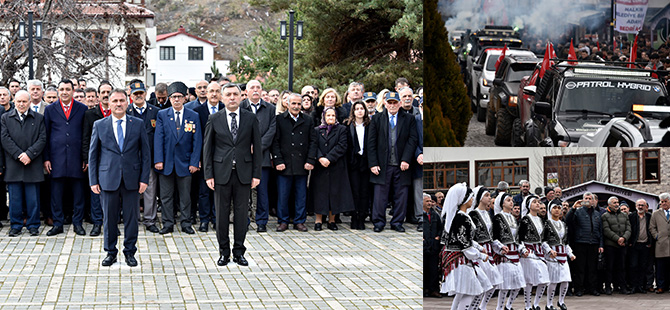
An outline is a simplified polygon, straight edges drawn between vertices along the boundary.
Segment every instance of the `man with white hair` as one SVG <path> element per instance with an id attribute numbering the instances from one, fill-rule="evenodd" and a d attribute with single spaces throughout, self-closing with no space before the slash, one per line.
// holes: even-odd
<path id="1" fill-rule="evenodd" d="M 670 193 L 663 193 L 659 195 L 660 204 L 660 208 L 653 212 L 651 217 L 649 226 L 650 232 L 655 243 L 656 273 L 656 293 L 659 294 L 663 293 L 668 290 L 668 286 L 670 281 Z"/>
<path id="2" fill-rule="evenodd" d="M 524 198 L 530 195 L 530 184 L 528 180 L 522 180 L 518 183 L 519 185 L 521 192 L 513 197 L 514 205 L 516 205 L 520 206 Z M 500 212 L 500 210 L 496 210 L 496 214 Z"/>
<path id="3" fill-rule="evenodd" d="M 645 280 L 646 271 L 648 267 L 647 263 L 650 253 L 653 238 L 649 230 L 649 223 L 651 218 L 651 214 L 647 212 L 648 206 L 647 202 L 643 199 L 638 199 L 635 205 L 635 209 L 631 211 L 628 217 L 631 224 L 631 237 L 628 241 L 628 273 L 630 277 L 632 289 L 634 293 L 646 293 Z"/>
<path id="4" fill-rule="evenodd" d="M 630 223 L 627 215 L 621 212 L 619 206 L 619 199 L 615 196 L 608 198 L 608 206 L 607 211 L 602 215 L 604 243 L 606 249 L 605 253 L 606 265 L 605 294 L 612 295 L 612 285 L 619 288 L 621 294 L 630 294 L 627 288 L 624 265 L 625 267 L 626 247 L 626 242 L 630 239 L 631 233 Z"/>
<path id="5" fill-rule="evenodd" d="M 27 82 L 28 91 L 30 95 L 30 110 L 43 115 L 45 107 L 48 105 L 43 99 L 44 90 L 43 83 L 39 80 L 34 79 Z"/>
<path id="6" fill-rule="evenodd" d="M 566 223 L 574 229 L 571 233 L 574 237 L 574 253 L 577 258 L 574 261 L 575 270 L 573 282 L 576 296 L 582 296 L 587 289 L 593 296 L 599 296 L 598 288 L 597 269 L 598 254 L 603 252 L 602 222 L 600 213 L 595 210 L 595 203 L 594 195 L 590 192 L 585 192 L 581 200 L 576 201 L 566 216 Z"/>

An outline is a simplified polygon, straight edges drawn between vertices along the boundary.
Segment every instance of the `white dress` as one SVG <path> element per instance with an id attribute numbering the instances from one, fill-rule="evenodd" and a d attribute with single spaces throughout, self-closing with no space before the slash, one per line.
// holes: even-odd
<path id="1" fill-rule="evenodd" d="M 496 248 L 500 249 L 503 245 L 497 241 L 489 242 L 480 245 L 475 242 L 475 247 L 480 251 L 485 251 L 488 256 L 488 260 L 486 261 L 479 260 L 478 263 L 481 268 L 487 276 L 491 284 L 495 288 L 503 282 L 503 278 L 498 269 L 495 265 L 493 261 L 493 257 L 494 249 Z M 478 215 L 483 219 L 490 236 L 492 233 L 492 221 L 487 211 L 477 209 Z"/>
<path id="2" fill-rule="evenodd" d="M 471 246 L 461 251 L 450 251 L 443 248 L 443 254 L 448 253 L 462 252 L 464 257 L 458 258 L 459 263 L 443 278 L 443 282 L 441 288 L 441 293 L 446 293 L 451 296 L 456 294 L 473 295 L 479 295 L 493 288 L 488 278 L 482 268 L 472 263 L 484 260 L 486 255 L 478 250 L 474 241 Z M 456 233 L 459 238 L 472 240 L 474 232 L 474 224 L 468 215 L 464 211 L 459 211 L 457 216 L 464 216 L 467 218 L 463 224 L 470 225 L 469 231 L 471 232 L 469 236 L 465 234 L 465 226 L 455 227 L 452 225 L 451 229 L 456 229 Z"/>
<path id="3" fill-rule="evenodd" d="M 520 260 L 524 273 L 525 280 L 527 285 L 536 286 L 542 284 L 548 284 L 550 281 L 547 266 L 543 259 L 544 257 L 541 244 L 530 244 L 524 242 L 524 246 L 529 252 L 528 258 L 521 257 Z M 527 214 L 538 233 L 541 237 L 544 228 L 539 217 Z"/>
<path id="4" fill-rule="evenodd" d="M 503 280 L 503 282 L 497 287 L 502 290 L 513 290 L 522 288 L 526 286 L 525 279 L 522 268 L 519 261 L 519 253 L 523 251 L 523 247 L 515 243 L 503 244 L 508 247 L 508 252 L 497 266 Z M 500 212 L 503 218 L 509 227 L 513 236 L 517 236 L 518 227 L 516 222 L 512 215 L 505 212 Z M 495 250 L 497 254 L 503 256 L 501 252 L 501 247 Z"/>
<path id="5" fill-rule="evenodd" d="M 550 280 L 551 283 L 571 282 L 571 278 L 569 265 L 567 261 L 573 254 L 571 247 L 568 245 L 560 245 L 550 246 L 547 242 L 543 242 L 542 246 L 545 253 L 545 259 L 547 263 L 547 267 Z M 553 219 L 549 219 L 549 223 L 553 226 L 559 237 L 562 240 L 567 232 L 566 224 L 561 221 L 554 221 Z M 557 257 L 552 259 L 549 255 L 550 250 L 556 251 Z"/>

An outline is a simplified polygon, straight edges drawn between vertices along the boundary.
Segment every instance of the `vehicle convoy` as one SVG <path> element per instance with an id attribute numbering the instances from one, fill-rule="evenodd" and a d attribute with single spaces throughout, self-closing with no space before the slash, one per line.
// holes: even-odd
<path id="1" fill-rule="evenodd" d="M 473 68 L 476 63 L 478 63 L 480 57 L 487 48 L 496 47 L 520 48 L 523 44 L 519 34 L 509 26 L 503 26 L 487 25 L 483 29 L 470 33 L 467 29 L 461 41 L 462 46 L 461 50 L 463 57 L 459 56 L 459 60 L 464 71 L 465 82 L 468 89 L 468 93 L 471 94 L 476 82 L 479 78 L 480 72 L 475 71 Z"/>
<path id="2" fill-rule="evenodd" d="M 652 76 L 652 70 L 633 69 L 602 63 L 582 62 L 557 60 L 558 64 L 552 66 L 547 70 L 542 79 L 537 79 L 535 85 L 523 86 L 523 94 L 531 96 L 531 100 L 520 100 L 520 118 L 512 131 L 512 139 L 528 146 L 565 146 L 576 145 L 584 134 L 594 134 L 615 118 L 631 118 L 628 122 L 648 131 L 651 141 L 644 142 L 652 143 L 660 141 L 665 131 L 659 129 L 660 122 L 670 116 L 670 109 L 666 108 L 668 93 L 662 82 Z M 629 115 L 632 111 L 641 120 L 635 120 Z"/>
<path id="3" fill-rule="evenodd" d="M 518 118 L 518 102 L 517 93 L 521 79 L 531 73 L 539 61 L 535 54 L 529 51 L 513 51 L 506 51 L 511 54 L 503 59 L 490 82 L 492 86 L 489 91 L 490 101 L 487 101 L 485 130 L 487 135 L 495 135 L 494 143 L 497 145 L 510 145 L 512 128 L 514 120 Z M 480 105 L 478 111 L 483 109 Z"/>
<path id="4" fill-rule="evenodd" d="M 496 64 L 503 51 L 504 47 L 502 48 L 486 48 L 478 59 L 477 63 L 473 67 L 475 74 L 471 75 L 473 79 L 470 83 L 474 86 L 470 95 L 474 107 L 475 107 L 478 121 L 483 122 L 486 120 L 486 114 L 490 96 L 489 97 L 489 92 L 493 85 L 493 81 L 496 74 Z M 531 58 L 536 58 L 535 54 L 531 51 L 518 49 L 507 49 L 505 53 L 505 57 L 510 56 L 523 56 Z"/>

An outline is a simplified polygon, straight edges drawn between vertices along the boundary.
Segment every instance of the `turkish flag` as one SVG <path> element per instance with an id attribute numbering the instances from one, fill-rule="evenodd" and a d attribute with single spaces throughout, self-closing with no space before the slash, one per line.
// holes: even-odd
<path id="1" fill-rule="evenodd" d="M 577 58 L 573 44 L 573 40 L 571 38 L 571 41 L 568 56 L 568 60 L 573 60 L 577 60 Z M 576 62 L 571 62 L 570 61 L 567 63 L 571 65 L 575 65 L 578 63 Z"/>
<path id="2" fill-rule="evenodd" d="M 637 41 L 638 35 L 636 35 L 634 41 L 633 45 L 631 49 L 631 52 L 630 56 L 629 61 L 630 62 L 632 63 L 628 65 L 628 68 L 635 68 L 635 64 L 631 64 L 634 63 L 636 61 L 637 51 Z"/>
<path id="3" fill-rule="evenodd" d="M 504 59 L 505 58 L 506 52 L 508 49 L 506 43 L 503 49 L 501 54 L 497 60 L 495 64 L 496 72 L 497 70 Z"/>
<path id="4" fill-rule="evenodd" d="M 547 43 L 546 49 L 545 52 L 540 71 L 539 72 L 539 78 L 542 79 L 545 73 L 554 63 L 551 59 L 557 58 L 555 52 L 553 48 L 553 44 Z"/>

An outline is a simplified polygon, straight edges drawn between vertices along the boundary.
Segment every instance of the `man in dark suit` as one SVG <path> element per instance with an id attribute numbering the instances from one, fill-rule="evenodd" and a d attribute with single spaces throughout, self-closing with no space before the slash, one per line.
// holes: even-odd
<path id="1" fill-rule="evenodd" d="M 71 194 L 73 201 L 73 220 L 74 232 L 79 235 L 87 235 L 82 225 L 84 209 L 84 188 L 83 179 L 87 168 L 86 163 L 82 156 L 82 131 L 85 111 L 89 110 L 87 106 L 73 99 L 73 82 L 69 80 L 63 80 L 58 85 L 58 92 L 59 100 L 45 108 L 44 121 L 47 134 L 47 143 L 44 155 L 44 167 L 51 176 L 51 206 L 54 224 L 53 228 L 46 233 L 49 237 L 63 232 L 64 217 L 63 210 L 63 197 L 65 185 L 69 184 L 72 189 Z"/>
<path id="2" fill-rule="evenodd" d="M 247 89 L 248 99 L 242 101 L 240 106 L 245 109 L 254 113 L 258 119 L 260 128 L 263 157 L 262 158 L 262 171 L 261 182 L 257 188 L 257 204 L 255 216 L 255 220 L 257 225 L 257 232 L 266 232 L 269 213 L 269 203 L 268 184 L 270 180 L 270 174 L 272 166 L 270 159 L 270 149 L 272 145 L 276 130 L 276 108 L 271 104 L 261 99 L 262 86 L 260 82 L 256 80 L 247 81 Z"/>
<path id="3" fill-rule="evenodd" d="M 417 230 L 422 231 L 424 226 L 423 223 L 422 208 L 423 204 L 422 200 L 423 186 L 423 130 L 421 114 L 414 116 L 417 130 L 417 145 L 414 159 L 411 166 L 412 176 L 412 188 L 414 197 L 413 201 L 414 205 L 414 214 L 418 222 Z"/>
<path id="4" fill-rule="evenodd" d="M 235 84 L 229 83 L 223 86 L 223 100 L 226 108 L 211 116 L 205 128 L 203 160 L 204 174 L 208 187 L 215 191 L 215 201 L 217 221 L 217 238 L 219 245 L 220 259 L 216 262 L 220 266 L 225 266 L 229 261 L 230 254 L 229 227 L 229 219 L 232 199 L 234 211 L 234 230 L 233 261 L 242 266 L 248 266 L 248 262 L 244 257 L 245 249 L 244 242 L 248 227 L 248 203 L 251 189 L 260 184 L 262 159 L 261 138 L 258 121 L 253 113 L 239 108 L 241 89 Z"/>
<path id="5" fill-rule="evenodd" d="M 189 89 L 181 82 L 172 82 L 168 88 L 168 92 L 173 106 L 158 113 L 154 146 L 154 166 L 159 174 L 160 192 L 163 205 L 163 227 L 159 234 L 172 233 L 175 222 L 174 215 L 174 200 L 175 186 L 177 189 L 179 198 L 180 222 L 182 231 L 189 234 L 195 234 L 190 222 L 191 206 L 190 193 L 192 174 L 199 169 L 199 157 L 202 146 L 202 137 L 200 133 L 201 128 L 198 113 L 183 107 Z"/>
<path id="6" fill-rule="evenodd" d="M 370 180 L 374 185 L 374 199 L 372 217 L 375 232 L 381 232 L 386 224 L 385 210 L 389 199 L 389 192 L 393 189 L 394 212 L 391 221 L 391 228 L 399 232 L 405 231 L 402 225 L 407 210 L 408 188 L 411 182 L 411 172 L 408 164 L 414 160 L 418 137 L 415 118 L 407 113 L 398 113 L 400 108 L 398 92 L 388 92 L 384 100 L 386 111 L 374 115 L 370 125 L 370 134 L 367 141 L 369 146 L 368 159 L 372 174 Z"/>
<path id="7" fill-rule="evenodd" d="M 148 137 L 151 150 L 152 161 L 153 163 L 154 132 L 155 133 L 157 115 L 159 110 L 156 106 L 146 103 L 146 92 L 145 85 L 140 81 L 135 81 L 129 85 L 131 89 L 131 97 L 134 101 L 129 106 L 126 112 L 127 115 L 133 116 L 143 120 Z M 157 215 L 157 210 L 156 195 L 158 184 L 158 179 L 155 171 L 150 168 L 150 175 L 147 190 L 141 195 L 144 203 L 143 216 L 143 223 L 148 231 L 154 233 L 160 232 L 155 224 Z"/>
<path id="8" fill-rule="evenodd" d="M 90 147 L 90 141 L 94 123 L 98 120 L 111 115 L 111 110 L 109 107 L 109 95 L 112 89 L 112 86 L 108 84 L 102 84 L 97 88 L 100 94 L 104 93 L 104 97 L 100 97 L 99 103 L 95 108 L 87 110 L 84 115 L 83 130 L 82 157 L 87 164 L 88 162 L 88 155 Z M 91 221 L 94 223 L 90 233 L 91 236 L 100 236 L 103 220 L 102 215 L 103 217 L 102 207 L 100 201 L 100 195 L 91 192 Z"/>
<path id="9" fill-rule="evenodd" d="M 29 109 L 30 94 L 24 90 L 20 90 L 16 93 L 14 101 L 16 107 L 1 116 L 1 135 L 2 147 L 4 151 L 5 167 L 4 179 L 8 185 L 9 193 L 11 228 L 8 236 L 16 236 L 20 234 L 23 226 L 23 209 L 25 208 L 27 217 L 25 225 L 32 236 L 37 236 L 39 232 L 40 220 L 39 195 L 39 183 L 44 180 L 42 155 L 46 142 L 46 132 L 42 115 Z"/>
<path id="10" fill-rule="evenodd" d="M 306 204 L 307 178 L 310 170 L 314 169 L 317 151 L 317 134 L 311 117 L 301 111 L 301 96 L 296 93 L 291 93 L 288 99 L 288 110 L 281 114 L 276 116 L 276 132 L 272 150 L 274 167 L 278 172 L 277 182 L 278 200 L 277 212 L 278 224 L 277 231 L 282 232 L 288 229 L 289 217 L 289 197 L 292 190 L 295 195 L 295 216 L 293 221 L 295 229 L 303 232 L 307 231 L 305 224 L 306 218 Z"/>
<path id="11" fill-rule="evenodd" d="M 124 252 L 127 265 L 132 267 L 137 265 L 137 261 L 134 256 L 137 250 L 136 246 L 138 227 L 139 205 L 139 195 L 145 191 L 148 185 L 150 165 L 150 149 L 147 134 L 142 120 L 125 114 L 129 103 L 124 89 L 115 89 L 110 95 L 110 104 L 112 111 L 112 116 L 96 121 L 93 128 L 89 156 L 89 178 L 92 192 L 101 195 L 101 200 L 104 216 L 104 249 L 108 254 L 102 262 L 102 266 L 110 266 L 115 263 L 118 251 L 116 247 L 118 236 L 118 220 L 121 206 L 123 209 L 124 235 Z"/>
<path id="12" fill-rule="evenodd" d="M 206 104 L 208 99 L 207 92 L 208 82 L 204 80 L 202 80 L 196 83 L 196 85 L 195 90 L 197 98 L 196 99 L 185 104 L 184 103 L 184 107 L 191 110 L 195 110 L 196 107 L 201 106 Z"/>
<path id="13" fill-rule="evenodd" d="M 198 230 L 202 232 L 207 232 L 210 221 L 214 224 L 214 228 L 216 227 L 215 222 L 215 216 L 213 198 L 213 192 L 207 185 L 202 170 L 200 170 L 193 175 L 198 183 L 198 208 L 200 220 L 200 226 Z M 205 104 L 197 106 L 194 110 L 199 116 L 200 120 L 200 124 L 207 124 L 208 118 L 219 111 L 225 109 L 224 105 L 221 101 L 221 87 L 219 83 L 214 81 L 207 86 L 207 100 Z M 200 132 L 204 140 L 204 130 L 200 130 Z M 199 156 L 202 164 L 202 152 Z"/>
<path id="14" fill-rule="evenodd" d="M 347 96 L 344 97 L 348 101 L 342 105 L 346 110 L 346 115 L 349 115 L 353 103 L 357 101 L 362 100 L 364 91 L 364 86 L 362 83 L 356 82 L 352 82 L 348 87 Z"/>
<path id="15" fill-rule="evenodd" d="M 155 98 L 149 99 L 148 103 L 157 107 L 162 110 L 171 107 L 171 103 L 168 97 L 167 87 L 168 87 L 166 83 L 158 83 L 155 87 Z"/>
<path id="16" fill-rule="evenodd" d="M 648 259 L 651 253 L 651 245 L 654 239 L 649 230 L 650 225 L 651 213 L 647 213 L 648 205 L 644 199 L 638 199 L 636 202 L 636 207 L 635 211 L 630 212 L 629 217 L 632 233 L 630 239 L 627 241 L 628 245 L 628 271 L 633 292 L 646 293 L 645 280 Z"/>

